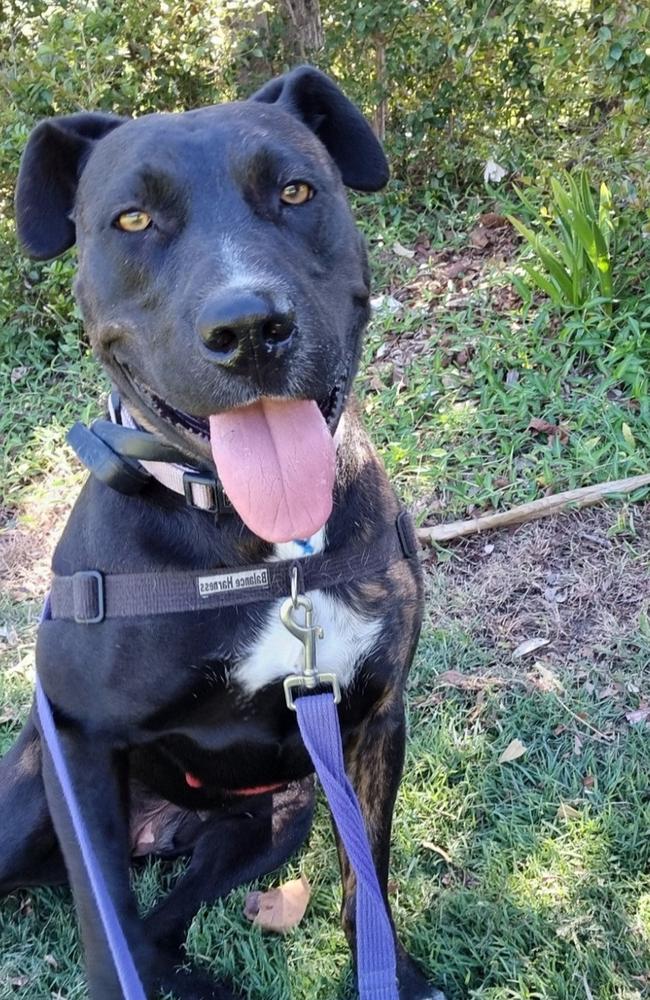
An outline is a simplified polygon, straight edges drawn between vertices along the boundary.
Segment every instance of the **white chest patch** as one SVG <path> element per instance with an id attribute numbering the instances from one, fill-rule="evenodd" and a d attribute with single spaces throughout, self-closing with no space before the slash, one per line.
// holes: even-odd
<path id="1" fill-rule="evenodd" d="M 314 606 L 313 621 L 324 629 L 324 638 L 316 640 L 316 662 L 318 671 L 336 673 L 342 688 L 350 684 L 359 662 L 370 653 L 378 638 L 382 625 L 381 618 L 368 620 L 338 599 L 317 591 L 310 591 L 308 595 Z M 280 620 L 279 611 L 282 601 L 278 600 L 270 607 L 266 627 L 244 659 L 237 664 L 230 675 L 231 682 L 242 688 L 249 696 L 268 684 L 293 673 L 301 673 L 303 663 L 303 644 L 287 630 Z"/>

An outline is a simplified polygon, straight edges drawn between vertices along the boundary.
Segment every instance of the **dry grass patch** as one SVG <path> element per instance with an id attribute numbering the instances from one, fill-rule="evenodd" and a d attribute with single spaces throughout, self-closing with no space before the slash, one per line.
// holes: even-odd
<path id="1" fill-rule="evenodd" d="M 479 643 L 507 655 L 503 666 L 520 671 L 510 654 L 525 641 L 537 638 L 548 640 L 538 653 L 554 664 L 572 664 L 590 659 L 597 664 L 606 656 L 611 667 L 612 650 L 618 648 L 623 658 L 625 642 L 648 629 L 650 602 L 650 503 L 632 508 L 607 507 L 564 515 L 460 541 L 427 559 L 427 613 L 436 630 L 459 627 Z"/>

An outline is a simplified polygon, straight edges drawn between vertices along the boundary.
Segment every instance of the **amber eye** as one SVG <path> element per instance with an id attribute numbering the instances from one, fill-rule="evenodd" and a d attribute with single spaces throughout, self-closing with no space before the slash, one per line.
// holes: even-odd
<path id="1" fill-rule="evenodd" d="M 301 205 L 313 198 L 315 193 L 313 188 L 305 182 L 297 181 L 286 185 L 282 190 L 280 196 L 281 200 L 286 204 L 291 205 Z"/>
<path id="2" fill-rule="evenodd" d="M 152 223 L 152 219 L 146 212 L 138 210 L 134 210 L 120 214 L 115 223 L 117 227 L 127 232 L 134 233 L 146 230 Z"/>

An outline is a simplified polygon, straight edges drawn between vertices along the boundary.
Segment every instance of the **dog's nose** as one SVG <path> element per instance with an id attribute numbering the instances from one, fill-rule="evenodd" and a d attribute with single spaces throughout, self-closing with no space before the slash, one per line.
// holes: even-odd
<path id="1" fill-rule="evenodd" d="M 289 344 L 294 332 L 294 317 L 290 312 L 279 310 L 270 295 L 255 291 L 238 291 L 233 293 L 223 293 L 213 297 L 203 306 L 197 321 L 198 333 L 214 361 L 221 366 L 233 369 L 245 363 L 253 355 L 258 363 L 266 356 L 274 355 Z"/>

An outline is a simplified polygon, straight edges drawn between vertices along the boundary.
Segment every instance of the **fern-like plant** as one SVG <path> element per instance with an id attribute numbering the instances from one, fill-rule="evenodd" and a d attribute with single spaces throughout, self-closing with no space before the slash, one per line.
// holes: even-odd
<path id="1" fill-rule="evenodd" d="M 550 207 L 539 211 L 527 193 L 517 189 L 519 199 L 530 215 L 539 217 L 541 228 L 535 232 L 511 214 L 507 218 L 533 250 L 539 263 L 524 262 L 522 266 L 530 282 L 546 294 L 556 306 L 580 309 L 597 299 L 607 312 L 611 314 L 614 295 L 612 271 L 614 222 L 611 195 L 606 184 L 601 182 L 597 204 L 586 172 L 582 171 L 575 174 L 563 173 L 562 180 L 552 179 Z"/>

